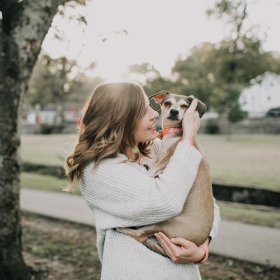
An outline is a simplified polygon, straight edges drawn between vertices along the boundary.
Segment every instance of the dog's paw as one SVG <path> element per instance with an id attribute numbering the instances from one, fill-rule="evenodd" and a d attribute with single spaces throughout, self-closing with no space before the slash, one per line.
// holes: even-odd
<path id="1" fill-rule="evenodd" d="M 150 168 L 147 164 L 146 164 L 142 165 L 145 167 L 148 172 Z"/>

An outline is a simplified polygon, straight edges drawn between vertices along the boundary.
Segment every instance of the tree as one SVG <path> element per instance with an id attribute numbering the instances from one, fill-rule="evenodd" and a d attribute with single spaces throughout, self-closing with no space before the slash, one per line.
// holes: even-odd
<path id="1" fill-rule="evenodd" d="M 229 35 L 217 45 L 213 52 L 213 57 L 216 62 L 216 66 L 214 69 L 214 77 L 217 82 L 216 91 L 216 105 L 219 109 L 219 113 L 226 113 L 229 123 L 238 122 L 246 116 L 246 113 L 241 110 L 238 101 L 240 94 L 243 88 L 249 85 L 250 80 L 270 69 L 271 67 L 268 62 L 270 55 L 262 50 L 262 41 L 256 27 L 249 23 L 248 18 L 248 0 L 236 0 L 232 1 L 226 0 L 218 0 L 212 9 L 207 11 L 207 15 L 223 20 L 226 27 L 229 27 Z M 246 23 L 250 27 L 245 27 Z"/>
<path id="2" fill-rule="evenodd" d="M 212 105 L 214 98 L 213 91 L 214 81 L 213 71 L 215 66 L 215 62 L 212 58 L 215 45 L 210 43 L 207 42 L 196 45 L 188 52 L 188 54 L 186 58 L 180 55 L 176 61 L 172 71 L 175 77 L 176 93 L 186 95 L 193 95 L 197 98 L 202 100 L 206 104 L 208 108 L 213 107 Z"/>
<path id="3" fill-rule="evenodd" d="M 91 63 L 87 69 L 80 67 L 76 60 L 68 60 L 65 56 L 54 59 L 45 54 L 41 55 L 34 68 L 30 81 L 28 90 L 26 94 L 26 101 L 34 106 L 34 105 L 39 104 L 43 106 L 51 103 L 55 105 L 56 113 L 55 123 L 60 125 L 62 119 L 64 104 L 67 101 L 83 102 L 96 85 L 102 81 L 102 79 L 98 77 L 92 78 L 86 76 L 85 72 L 89 71 L 93 71 L 95 67 L 95 63 Z M 89 85 L 92 88 L 88 89 Z"/>
<path id="4" fill-rule="evenodd" d="M 144 86 L 147 84 L 148 80 L 154 80 L 154 79 L 159 77 L 160 75 L 159 71 L 158 70 L 154 68 L 154 66 L 149 63 L 145 62 L 141 64 L 134 64 L 129 66 L 125 75 L 127 79 L 131 80 L 135 80 L 139 82 Z"/>
<path id="5" fill-rule="evenodd" d="M 208 15 L 222 20 L 228 29 L 228 35 L 220 42 L 215 44 L 207 43 L 202 43 L 192 48 L 185 57 L 183 55 L 179 56 L 172 70 L 175 80 L 176 92 L 182 94 L 190 95 L 191 94 L 202 100 L 211 108 L 226 116 L 230 124 L 240 121 L 246 116 L 246 112 L 242 111 L 238 101 L 241 92 L 244 87 L 248 86 L 251 79 L 268 71 L 279 73 L 279 54 L 269 52 L 265 52 L 262 48 L 262 40 L 257 30 L 248 20 L 248 14 L 247 10 L 248 4 L 246 0 L 218 0 L 212 9 L 207 11 Z"/>
<path id="6" fill-rule="evenodd" d="M 19 175 L 20 171 L 19 150 L 20 140 L 18 132 L 18 118 L 19 106 L 23 96 L 27 89 L 32 70 L 40 51 L 42 42 L 50 26 L 59 6 L 68 1 L 58 0 L 43 1 L 31 0 L 20 1 L 10 0 L 0 0 L 0 10 L 2 15 L 0 19 L 0 121 L 0 127 L 1 131 L 0 140 L 0 279 L 7 280 L 21 280 L 30 279 L 30 275 L 22 257 L 20 216 L 19 205 Z M 79 3 L 84 4 L 84 1 L 80 0 Z"/>
<path id="7" fill-rule="evenodd" d="M 146 63 L 138 64 L 134 64 L 129 66 L 126 74 L 126 78 L 130 80 L 134 80 L 142 84 L 146 94 L 149 96 L 157 92 L 158 91 L 165 89 L 172 91 L 172 82 L 167 78 L 165 78 L 161 77 L 160 73 L 154 66 L 149 63 L 145 62 Z M 160 110 L 160 106 L 155 102 L 151 100 L 151 107 L 156 110 Z"/>
<path id="8" fill-rule="evenodd" d="M 242 89 L 250 84 L 250 80 L 267 71 L 275 72 L 279 71 L 279 58 L 270 52 L 264 52 L 259 41 L 253 38 L 248 38 L 244 35 L 239 41 L 240 48 L 235 49 L 231 49 L 233 42 L 230 40 L 223 40 L 217 44 L 203 43 L 193 47 L 189 52 L 186 58 L 180 56 L 176 61 L 172 71 L 176 79 L 174 83 L 175 91 L 177 93 L 188 95 L 192 94 L 207 104 L 208 108 L 212 109 L 226 116 L 230 124 L 237 122 L 245 118 L 247 114 L 241 110 L 238 100 Z"/>

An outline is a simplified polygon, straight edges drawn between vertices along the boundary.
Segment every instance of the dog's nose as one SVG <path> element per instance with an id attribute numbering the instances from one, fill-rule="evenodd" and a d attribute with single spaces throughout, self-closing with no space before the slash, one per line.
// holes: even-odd
<path id="1" fill-rule="evenodd" d="M 170 115 L 175 116 L 177 116 L 179 113 L 179 111 L 175 109 L 171 109 L 170 111 Z"/>

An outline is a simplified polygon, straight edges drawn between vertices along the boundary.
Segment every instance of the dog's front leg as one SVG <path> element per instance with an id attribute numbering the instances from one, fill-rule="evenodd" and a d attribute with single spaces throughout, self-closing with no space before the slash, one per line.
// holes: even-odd
<path id="1" fill-rule="evenodd" d="M 158 165 L 156 165 L 154 166 L 148 170 L 147 175 L 151 177 L 156 177 L 160 174 L 161 174 L 164 169 L 164 166 L 159 166 L 158 168 Z"/>
<path id="2" fill-rule="evenodd" d="M 156 224 L 152 224 L 150 225 L 145 226 L 130 228 L 116 228 L 117 231 L 125 234 L 129 235 L 134 238 L 138 241 L 140 242 L 144 242 L 147 239 L 154 236 L 154 233 L 161 231 L 161 228 Z"/>
<path id="3" fill-rule="evenodd" d="M 146 157 L 142 157 L 140 160 L 140 165 L 146 168 L 147 171 L 152 168 L 155 164 L 156 163 L 153 159 Z"/>

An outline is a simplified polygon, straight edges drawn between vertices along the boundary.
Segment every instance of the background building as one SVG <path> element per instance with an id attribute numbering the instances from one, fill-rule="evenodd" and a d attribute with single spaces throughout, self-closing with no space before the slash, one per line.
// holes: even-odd
<path id="1" fill-rule="evenodd" d="M 252 85 L 244 89 L 241 94 L 239 100 L 242 110 L 247 111 L 249 118 L 260 117 L 265 117 L 269 109 L 274 108 L 280 107 L 280 76 L 274 73 L 267 72 L 262 75 L 258 76 L 249 83 Z"/>

